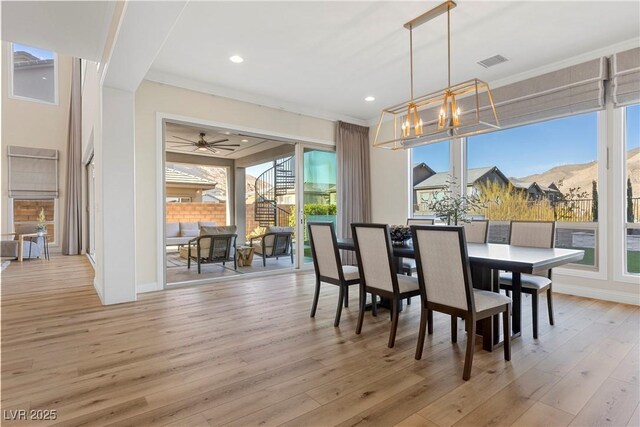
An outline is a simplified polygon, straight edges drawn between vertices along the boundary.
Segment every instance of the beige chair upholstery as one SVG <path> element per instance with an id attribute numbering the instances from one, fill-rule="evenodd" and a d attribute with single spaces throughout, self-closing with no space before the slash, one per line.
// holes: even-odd
<path id="1" fill-rule="evenodd" d="M 407 220 L 407 224 L 408 226 L 413 225 L 433 225 L 434 223 L 434 219 L 418 218 L 408 218 Z"/>
<path id="2" fill-rule="evenodd" d="M 457 318 L 463 317 L 467 334 L 467 343 L 463 379 L 468 380 L 470 376 L 473 357 L 476 322 L 500 313 L 503 315 L 504 353 L 505 360 L 510 360 L 510 316 L 511 298 L 497 293 L 472 288 L 469 262 L 466 247 L 465 235 L 463 227 L 439 226 L 412 226 L 412 231 L 422 303 L 420 329 L 416 351 L 416 360 L 421 358 L 427 328 L 430 335 L 433 331 L 433 310 L 451 315 L 451 342 L 457 342 Z"/>
<path id="3" fill-rule="evenodd" d="M 555 244 L 555 222 L 549 221 L 536 222 L 532 221 L 512 221 L 510 227 L 510 245 L 540 248 L 553 248 Z M 538 295 L 543 292 L 546 292 L 549 321 L 552 326 L 554 324 L 553 313 L 552 283 L 551 276 L 551 269 L 533 274 L 521 274 L 521 284 L 522 292 L 532 295 L 532 315 L 533 319 L 532 324 L 534 340 L 538 338 L 539 299 Z M 510 272 L 501 272 L 499 276 L 499 282 L 500 288 L 506 290 L 508 295 L 513 288 L 513 274 Z"/>
<path id="4" fill-rule="evenodd" d="M 466 241 L 468 243 L 487 243 L 488 230 L 489 222 L 485 220 L 466 222 L 462 224 L 464 228 Z"/>
<path id="5" fill-rule="evenodd" d="M 418 218 L 407 218 L 407 226 L 416 225 L 434 225 L 434 219 Z M 403 272 L 410 276 L 414 273 L 416 269 L 416 265 L 414 259 L 403 259 Z"/>
<path id="6" fill-rule="evenodd" d="M 389 226 L 384 224 L 352 224 L 352 229 L 360 273 L 361 280 L 360 297 L 360 308 L 356 334 L 361 334 L 365 307 L 366 292 L 373 294 L 375 302 L 377 294 L 390 301 L 392 321 L 388 344 L 390 348 L 394 346 L 398 322 L 398 316 L 403 299 L 419 295 L 419 287 L 416 278 L 397 274 L 392 252 L 391 245 Z"/>
<path id="7" fill-rule="evenodd" d="M 316 276 L 316 285 L 313 303 L 312 302 L 311 318 L 315 317 L 318 301 L 321 283 L 323 282 L 339 286 L 339 295 L 338 306 L 334 322 L 335 327 L 339 326 L 340 318 L 343 304 L 347 308 L 349 296 L 348 290 L 349 286 L 360 284 L 358 267 L 341 265 L 340 255 L 337 246 L 337 240 L 333 223 L 329 222 L 308 222 L 308 233 Z"/>
<path id="8" fill-rule="evenodd" d="M 250 244 L 254 249 L 255 253 L 262 256 L 263 260 L 263 265 L 266 265 L 266 258 L 276 258 L 288 256 L 291 258 L 291 264 L 294 262 L 292 249 L 293 229 L 292 227 L 284 227 L 268 226 L 266 230 L 265 234 L 250 239 Z"/>

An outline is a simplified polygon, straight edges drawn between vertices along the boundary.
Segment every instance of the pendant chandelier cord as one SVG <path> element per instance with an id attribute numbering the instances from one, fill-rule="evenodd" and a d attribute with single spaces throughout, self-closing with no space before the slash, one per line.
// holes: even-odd
<path id="1" fill-rule="evenodd" d="M 447 28 L 448 50 L 448 87 L 451 87 L 451 34 L 451 23 L 450 12 L 451 8 L 449 5 L 447 8 Z"/>
<path id="2" fill-rule="evenodd" d="M 414 96 L 413 73 L 413 53 L 412 32 L 412 26 L 409 27 L 410 43 L 410 98 L 413 102 Z"/>

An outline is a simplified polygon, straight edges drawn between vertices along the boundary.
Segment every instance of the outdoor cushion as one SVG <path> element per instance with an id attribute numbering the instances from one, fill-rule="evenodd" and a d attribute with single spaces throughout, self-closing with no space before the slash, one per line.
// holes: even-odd
<path id="1" fill-rule="evenodd" d="M 166 237 L 169 238 L 180 237 L 180 224 L 178 223 L 166 223 Z"/>
<path id="2" fill-rule="evenodd" d="M 200 236 L 209 235 L 223 235 L 236 234 L 237 228 L 234 224 L 230 226 L 226 226 L 208 227 L 204 226 L 200 228 Z M 212 239 L 201 239 L 200 241 L 201 255 L 204 251 L 208 251 L 211 243 Z M 226 245 L 223 247 L 214 249 L 214 252 L 220 252 L 216 250 L 219 249 L 224 252 L 226 249 Z M 233 255 L 233 247 L 231 247 L 231 255 Z M 220 242 L 216 242 L 216 245 L 220 245 Z M 214 253 L 214 257 L 218 254 Z"/>
<path id="3" fill-rule="evenodd" d="M 275 236 L 271 235 L 265 237 L 264 241 L 265 249 L 265 256 L 271 256 L 273 252 L 273 247 L 275 239 Z M 272 233 L 293 233 L 293 228 L 291 227 L 267 226 L 265 234 Z M 260 248 L 258 253 L 262 254 L 262 249 Z"/>
<path id="4" fill-rule="evenodd" d="M 199 226 L 197 222 L 180 222 L 180 236 L 185 237 L 197 237 L 199 234 Z"/>
<path id="5" fill-rule="evenodd" d="M 213 227 L 217 226 L 217 224 L 216 222 L 206 221 L 198 221 L 199 227 Z"/>

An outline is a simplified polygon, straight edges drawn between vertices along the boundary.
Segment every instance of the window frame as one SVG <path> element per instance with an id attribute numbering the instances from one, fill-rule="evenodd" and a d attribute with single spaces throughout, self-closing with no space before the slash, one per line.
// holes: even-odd
<path id="1" fill-rule="evenodd" d="M 45 101 L 40 99 L 27 97 L 14 94 L 14 60 L 13 49 L 14 43 L 9 43 L 9 46 L 7 62 L 9 66 L 8 74 L 9 82 L 8 98 L 17 100 L 33 102 L 53 106 L 59 106 L 59 74 L 58 70 L 59 62 L 59 57 L 57 53 L 52 51 L 54 63 L 54 102 Z"/>
<path id="2" fill-rule="evenodd" d="M 49 198 L 40 200 L 54 200 L 54 220 L 46 223 L 53 223 L 54 229 L 53 240 L 49 239 L 49 243 L 51 247 L 56 248 L 60 246 L 59 239 L 60 233 L 59 229 L 60 221 L 59 216 L 60 212 L 59 207 L 59 198 Z M 36 200 L 38 199 L 23 198 L 19 198 L 9 197 L 8 210 L 8 221 L 10 228 L 10 230 L 15 231 L 14 210 L 14 201 L 19 200 Z"/>

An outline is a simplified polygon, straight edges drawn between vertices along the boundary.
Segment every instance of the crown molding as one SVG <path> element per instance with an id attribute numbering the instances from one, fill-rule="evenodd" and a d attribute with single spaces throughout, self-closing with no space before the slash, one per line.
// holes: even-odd
<path id="1" fill-rule="evenodd" d="M 149 70 L 145 78 L 145 80 L 177 87 L 198 92 L 249 103 L 304 116 L 331 121 L 343 121 L 363 126 L 368 126 L 368 121 L 345 115 L 324 110 L 311 108 L 295 104 L 269 97 L 249 93 L 242 91 L 195 80 L 172 74 L 159 72 L 154 70 Z"/>

